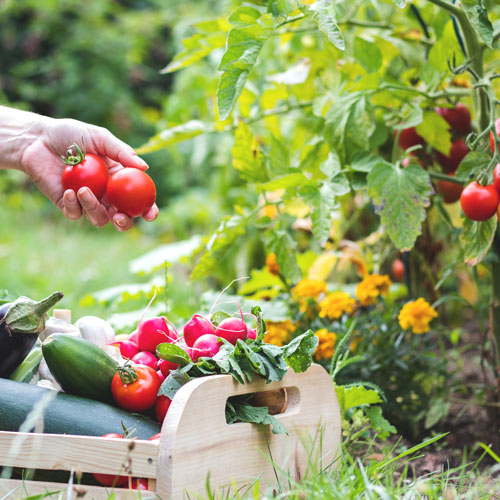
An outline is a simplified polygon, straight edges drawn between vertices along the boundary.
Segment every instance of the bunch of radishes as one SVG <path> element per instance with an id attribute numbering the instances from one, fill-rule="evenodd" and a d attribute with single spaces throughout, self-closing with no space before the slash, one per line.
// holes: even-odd
<path id="1" fill-rule="evenodd" d="M 164 316 L 150 318 L 140 321 L 137 329 L 125 340 L 112 343 L 119 346 L 121 357 L 130 360 L 134 363 L 149 366 L 155 370 L 162 381 L 168 376 L 171 370 L 177 369 L 180 365 L 157 357 L 157 348 L 159 344 L 166 343 L 174 344 L 184 350 L 192 361 L 196 363 L 202 358 L 212 358 L 219 350 L 223 339 L 234 345 L 238 339 L 256 339 L 256 329 L 248 327 L 240 310 L 240 317 L 227 317 L 215 326 L 209 319 L 199 314 L 195 314 L 183 327 L 181 335 Z M 160 421 L 164 419 L 164 415 L 157 415 Z"/>

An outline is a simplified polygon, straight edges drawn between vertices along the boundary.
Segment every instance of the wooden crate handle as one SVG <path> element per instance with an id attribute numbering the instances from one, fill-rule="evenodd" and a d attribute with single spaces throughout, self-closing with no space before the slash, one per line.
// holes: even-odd
<path id="1" fill-rule="evenodd" d="M 310 437 L 310 445 L 319 455 L 323 467 L 335 463 L 340 441 L 340 412 L 334 386 L 329 375 L 324 368 L 313 364 L 306 373 L 297 374 L 290 370 L 281 381 L 267 384 L 261 379 L 256 379 L 250 384 L 240 384 L 228 375 L 216 375 L 193 380 L 180 389 L 173 400 L 163 424 L 158 457 L 157 492 L 160 497 L 183 499 L 184 490 L 194 494 L 204 494 L 207 474 L 210 474 L 211 484 L 218 487 L 232 483 L 245 484 L 260 477 L 262 486 L 275 481 L 275 472 L 269 454 L 280 470 L 291 470 L 296 479 L 304 473 L 308 459 L 306 436 Z M 225 407 L 228 397 L 270 390 L 280 389 L 284 387 L 288 389 L 288 409 L 277 417 L 289 431 L 290 435 L 271 435 L 270 427 L 243 423 L 228 425 L 225 418 Z M 322 442 L 313 444 L 313 438 Z"/>

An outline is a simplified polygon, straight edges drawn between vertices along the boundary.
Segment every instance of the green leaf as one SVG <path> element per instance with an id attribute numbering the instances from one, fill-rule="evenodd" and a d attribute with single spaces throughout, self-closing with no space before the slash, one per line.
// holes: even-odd
<path id="1" fill-rule="evenodd" d="M 266 407 L 256 407 L 249 404 L 237 401 L 232 401 L 235 399 L 231 397 L 226 408 L 226 421 L 229 425 L 235 422 L 241 422 L 252 423 L 262 425 L 272 425 L 272 434 L 288 434 L 287 428 L 273 416 L 269 414 L 269 409 Z"/>
<path id="2" fill-rule="evenodd" d="M 210 239 L 202 256 L 192 272 L 191 277 L 194 280 L 207 276 L 220 265 L 220 261 L 224 258 L 233 246 L 240 236 L 244 235 L 247 231 L 248 220 L 244 217 L 236 215 L 231 217 L 225 217 L 221 222 L 217 229 Z"/>
<path id="3" fill-rule="evenodd" d="M 461 3 L 464 11 L 471 24 L 479 37 L 489 48 L 493 49 L 494 33 L 493 27 L 488 17 L 488 10 L 484 5 L 482 0 L 463 0 Z"/>
<path id="4" fill-rule="evenodd" d="M 321 246 L 324 246 L 329 237 L 330 233 L 333 211 L 336 205 L 335 200 L 336 193 L 334 188 L 334 184 L 328 182 L 324 182 L 321 187 L 313 186 L 306 186 L 298 192 L 306 202 L 312 206 L 311 218 L 312 222 L 312 230 L 315 237 Z"/>
<path id="5" fill-rule="evenodd" d="M 463 61 L 464 57 L 457 40 L 451 20 L 446 26 L 441 39 L 438 40 L 433 46 L 429 52 L 428 57 L 429 63 L 437 70 L 441 73 L 449 73 L 449 69 L 448 64 L 460 65 Z"/>
<path id="6" fill-rule="evenodd" d="M 274 253 L 282 274 L 293 283 L 297 282 L 301 279 L 302 274 L 298 266 L 295 251 L 297 243 L 285 230 L 268 230 L 265 234 L 265 243 L 268 253 Z"/>
<path id="7" fill-rule="evenodd" d="M 451 142 L 450 126 L 442 116 L 433 111 L 427 111 L 423 113 L 423 121 L 416 128 L 417 133 L 422 137 L 435 149 L 447 156 L 450 154 Z"/>
<path id="8" fill-rule="evenodd" d="M 256 22 L 262 15 L 260 11 L 254 8 L 246 6 L 241 6 L 231 13 L 228 20 L 232 25 L 237 26 L 246 26 L 256 24 Z"/>
<path id="9" fill-rule="evenodd" d="M 343 150 L 346 156 L 353 155 L 361 149 L 367 152 L 370 148 L 370 138 L 375 129 L 375 123 L 373 109 L 368 97 L 363 93 L 356 92 L 343 94 L 338 97 L 335 102 L 326 115 L 325 137 L 328 141 L 331 148 L 339 153 Z"/>
<path id="10" fill-rule="evenodd" d="M 381 52 L 377 45 L 357 36 L 354 41 L 354 55 L 358 62 L 365 68 L 367 72 L 375 72 L 379 70 L 383 61 L 383 57 Z"/>
<path id="11" fill-rule="evenodd" d="M 463 219 L 463 229 L 460 236 L 460 240 L 464 253 L 464 259 L 466 263 L 473 266 L 479 263 L 486 255 L 493 241 L 497 225 L 497 218 L 496 215 L 483 222 L 473 221 L 465 217 Z"/>
<path id="12" fill-rule="evenodd" d="M 438 423 L 441 419 L 445 418 L 448 414 L 452 403 L 441 398 L 435 398 L 430 403 L 430 407 L 426 413 L 425 422 L 425 429 L 429 429 Z"/>
<path id="13" fill-rule="evenodd" d="M 376 211 L 380 216 L 382 224 L 384 225 L 389 236 L 399 250 L 404 251 L 411 249 L 421 231 L 421 225 L 426 215 L 425 207 L 429 206 L 432 189 L 428 173 L 418 165 L 411 164 L 405 168 L 384 162 L 376 165 L 368 175 L 367 179 L 368 183 L 369 193 L 374 203 Z"/>
<path id="14" fill-rule="evenodd" d="M 158 392 L 158 396 L 162 395 L 167 397 L 172 400 L 177 391 L 184 385 L 192 379 L 187 372 L 192 366 L 192 363 L 181 368 L 174 370 L 170 371 L 169 375 L 162 384 Z"/>
<path id="15" fill-rule="evenodd" d="M 335 14 L 334 5 L 330 0 L 317 0 L 309 7 L 313 14 L 312 17 L 313 21 L 317 24 L 319 29 L 323 32 L 334 46 L 340 50 L 345 50 L 345 42 L 341 31 L 337 23 Z"/>
<path id="16" fill-rule="evenodd" d="M 165 130 L 151 138 L 148 142 L 137 149 L 137 154 L 144 154 L 154 152 L 168 147 L 177 143 L 191 139 L 208 131 L 208 127 L 200 121 L 196 120 L 192 120 L 185 123 Z"/>
<path id="17" fill-rule="evenodd" d="M 375 406 L 364 409 L 366 415 L 370 421 L 371 426 L 379 436 L 376 436 L 380 439 L 385 439 L 391 434 L 395 434 L 397 430 L 390 422 L 383 417 L 382 412 L 382 408 L 379 406 Z"/>
<path id="18" fill-rule="evenodd" d="M 288 147 L 284 143 L 280 141 L 275 137 L 271 135 L 271 144 L 269 160 L 270 160 L 270 170 L 273 175 L 283 175 L 287 173 L 290 167 L 290 153 Z"/>
<path id="19" fill-rule="evenodd" d="M 269 0 L 268 7 L 268 12 L 272 13 L 273 17 L 278 17 L 282 16 L 285 17 L 292 13 L 296 7 L 296 3 L 295 0 Z"/>
<path id="20" fill-rule="evenodd" d="M 233 163 L 234 168 L 239 172 L 242 178 L 251 182 L 265 182 L 268 178 L 266 170 L 265 159 L 260 149 L 259 144 L 252 132 L 251 127 L 241 120 L 235 132 L 235 143 L 232 149 Z"/>
<path id="21" fill-rule="evenodd" d="M 216 327 L 224 320 L 232 316 L 229 314 L 223 311 L 215 311 L 210 317 L 210 322 L 214 325 L 212 326 Z"/>
<path id="22" fill-rule="evenodd" d="M 286 175 L 278 177 L 270 181 L 265 183 L 260 186 L 263 190 L 268 191 L 274 191 L 280 189 L 294 188 L 308 183 L 309 179 L 301 173 L 291 173 Z"/>
<path id="23" fill-rule="evenodd" d="M 131 273 L 141 275 L 151 274 L 169 264 L 176 263 L 187 257 L 191 256 L 201 243 L 201 237 L 196 235 L 188 240 L 180 241 L 159 246 L 153 250 L 131 261 L 129 265 L 129 269 Z"/>
<path id="24" fill-rule="evenodd" d="M 410 113 L 404 121 L 403 123 L 398 124 L 394 126 L 394 129 L 399 130 L 405 129 L 407 128 L 414 127 L 421 123 L 423 119 L 423 110 L 419 107 L 411 107 Z"/>
<path id="25" fill-rule="evenodd" d="M 378 163 L 383 162 L 382 158 L 378 156 L 361 152 L 357 152 L 353 157 L 351 164 L 351 168 L 355 171 L 369 173 Z"/>
<path id="26" fill-rule="evenodd" d="M 488 166 L 490 162 L 490 158 L 489 154 L 483 151 L 470 151 L 462 161 L 459 166 L 455 174 L 456 178 L 465 182 L 470 178 L 476 175 L 480 170 L 484 169 Z"/>
<path id="27" fill-rule="evenodd" d="M 298 373 L 306 371 L 312 363 L 312 357 L 319 342 L 319 340 L 312 330 L 309 330 L 301 335 L 296 337 L 282 348 L 283 355 L 287 363 L 294 371 Z"/>
<path id="28" fill-rule="evenodd" d="M 189 354 L 180 347 L 171 343 L 165 342 L 158 345 L 156 349 L 156 353 L 158 357 L 169 362 L 177 364 L 182 367 L 187 365 L 192 362 Z"/>
<path id="29" fill-rule="evenodd" d="M 184 48 L 184 50 L 175 56 L 172 60 L 160 73 L 164 74 L 171 73 L 191 65 L 202 59 L 212 52 L 213 50 L 224 46 L 227 38 L 226 32 L 222 31 L 207 35 L 205 34 L 196 33 L 192 36 L 182 41 Z"/>
<path id="30" fill-rule="evenodd" d="M 251 269 L 250 272 L 250 279 L 244 282 L 242 286 L 239 288 L 238 293 L 242 295 L 249 295 L 254 293 L 260 290 L 272 288 L 277 288 L 281 289 L 283 287 L 283 283 L 279 277 L 272 274 L 266 269 L 259 270 L 257 269 Z"/>
<path id="31" fill-rule="evenodd" d="M 326 141 L 321 140 L 313 144 L 309 144 L 304 147 L 302 151 L 302 159 L 300 165 L 300 170 L 311 173 L 314 178 L 321 178 L 321 172 L 320 165 L 329 157 L 329 147 Z"/>
<path id="32" fill-rule="evenodd" d="M 358 407 L 358 406 L 374 404 L 383 402 L 379 394 L 374 390 L 365 388 L 361 385 L 357 386 L 336 386 L 337 397 L 343 413 L 352 408 Z"/>
<path id="33" fill-rule="evenodd" d="M 272 32 L 272 28 L 261 24 L 257 23 L 247 26 L 233 28 L 228 34 L 226 45 L 226 50 L 222 58 L 219 68 L 223 72 L 220 78 L 217 93 L 217 101 L 220 120 L 225 120 L 231 112 L 242 91 L 248 77 L 249 73 L 255 64 L 264 42 L 268 39 Z"/>
<path id="34" fill-rule="evenodd" d="M 407 1 L 405 0 L 392 0 L 394 4 L 398 7 L 402 9 L 406 7 Z"/>

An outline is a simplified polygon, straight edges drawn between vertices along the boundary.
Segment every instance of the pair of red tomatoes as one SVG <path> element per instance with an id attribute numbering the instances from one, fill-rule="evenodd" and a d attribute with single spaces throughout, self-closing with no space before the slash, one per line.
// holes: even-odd
<path id="1" fill-rule="evenodd" d="M 137 217 L 146 213 L 154 204 L 156 197 L 156 189 L 153 181 L 144 171 L 134 168 L 123 168 L 110 176 L 108 169 L 102 158 L 92 153 L 83 154 L 64 168 L 61 179 L 64 190 L 71 189 L 76 192 L 82 187 L 88 187 L 99 200 L 106 195 L 108 202 L 116 211 L 132 217 Z"/>

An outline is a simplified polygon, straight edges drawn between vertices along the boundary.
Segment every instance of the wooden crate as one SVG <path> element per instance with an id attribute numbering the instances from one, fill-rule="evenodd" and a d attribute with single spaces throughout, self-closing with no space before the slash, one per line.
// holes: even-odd
<path id="1" fill-rule="evenodd" d="M 306 373 L 297 374 L 290 370 L 282 381 L 266 384 L 262 379 L 243 385 L 236 382 L 228 375 L 217 375 L 195 379 L 181 388 L 174 398 L 164 421 L 159 442 L 81 436 L 6 432 L 0 432 L 0 465 L 27 468 L 120 474 L 149 479 L 149 491 L 141 491 L 141 498 L 181 499 L 205 494 L 207 475 L 212 489 L 230 488 L 251 484 L 258 479 L 261 491 L 289 474 L 294 481 L 303 476 L 309 463 L 320 463 L 321 468 L 334 467 L 339 451 L 341 425 L 339 408 L 333 384 L 327 372 L 320 365 L 312 365 Z M 230 396 L 264 392 L 286 388 L 288 404 L 284 412 L 276 416 L 289 431 L 289 435 L 273 435 L 269 427 L 244 423 L 227 424 L 225 418 L 225 403 Z M 0 497 L 8 500 L 46 492 L 73 489 L 72 499 L 85 492 L 84 499 L 108 498 L 111 488 L 81 485 L 0 479 Z M 137 498 L 137 491 L 115 487 L 114 492 L 118 499 Z"/>

